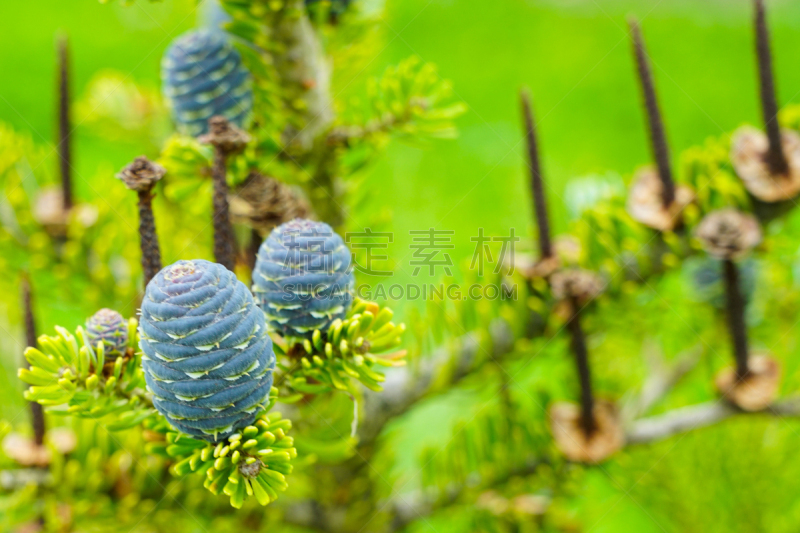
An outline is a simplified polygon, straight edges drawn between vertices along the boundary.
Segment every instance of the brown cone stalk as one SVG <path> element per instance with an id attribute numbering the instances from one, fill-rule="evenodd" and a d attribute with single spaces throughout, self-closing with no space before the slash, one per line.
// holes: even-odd
<path id="1" fill-rule="evenodd" d="M 556 446 L 570 460 L 593 464 L 603 461 L 623 447 L 625 439 L 622 422 L 614 404 L 594 397 L 592 387 L 588 350 L 585 335 L 581 325 L 581 312 L 583 307 L 604 290 L 602 279 L 590 271 L 570 267 L 554 273 L 550 278 L 553 296 L 560 301 L 568 314 L 567 327 L 571 335 L 571 347 L 575 359 L 580 388 L 580 404 L 565 402 L 555 402 L 549 409 L 550 427 Z"/>
<path id="2" fill-rule="evenodd" d="M 594 398 L 591 385 L 591 377 L 588 359 L 588 352 L 584 333 L 580 321 L 580 307 L 575 297 L 570 297 L 569 302 L 572 314 L 567 326 L 571 335 L 571 346 L 575 357 L 581 392 L 581 425 L 586 435 L 590 435 L 595 431 L 594 408 Z"/>
<path id="3" fill-rule="evenodd" d="M 757 55 L 760 92 L 763 118 L 769 143 L 766 161 L 772 174 L 776 175 L 789 173 L 789 164 L 784 151 L 778 119 L 778 108 L 770 47 L 769 33 L 766 20 L 765 8 L 763 0 L 754 0 L 755 8 L 755 16 L 754 20 L 756 37 L 756 51 Z"/>
<path id="4" fill-rule="evenodd" d="M 69 52 L 68 41 L 66 37 L 61 37 L 58 42 L 58 145 L 59 165 L 61 181 L 63 208 L 65 212 L 70 210 L 73 204 L 71 171 L 72 167 L 71 156 L 71 139 L 70 98 L 69 83 L 70 85 Z"/>
<path id="5" fill-rule="evenodd" d="M 526 89 L 520 92 L 522 110 L 528 153 L 528 159 L 530 175 L 530 183 L 535 215 L 535 221 L 539 234 L 540 261 L 554 257 L 549 220 L 539 157 L 536 129 L 531 106 L 530 95 Z"/>
<path id="6" fill-rule="evenodd" d="M 723 261 L 727 309 L 727 315 L 729 331 L 732 339 L 736 364 L 736 377 L 743 378 L 749 374 L 748 357 L 749 351 L 746 330 L 745 314 L 746 304 L 740 286 L 740 275 L 737 267 L 733 260 L 727 259 Z"/>
<path id="7" fill-rule="evenodd" d="M 708 214 L 696 228 L 695 233 L 708 254 L 723 260 L 728 325 L 733 345 L 736 367 L 736 375 L 740 378 L 746 377 L 749 372 L 748 356 L 749 352 L 745 318 L 746 303 L 740 287 L 740 274 L 734 261 L 744 256 L 761 241 L 762 235 L 760 227 L 756 219 L 750 215 L 731 209 L 723 209 Z"/>
<path id="8" fill-rule="evenodd" d="M 128 188 L 137 192 L 138 198 L 140 244 L 142 255 L 141 261 L 144 274 L 144 283 L 145 287 L 149 282 L 161 269 L 161 260 L 159 244 L 156 232 L 152 204 L 152 190 L 156 182 L 163 178 L 166 171 L 162 166 L 149 160 L 144 156 L 140 156 L 118 173 L 117 177 L 124 182 Z"/>
<path id="9" fill-rule="evenodd" d="M 212 169 L 213 191 L 212 205 L 213 209 L 214 253 L 216 262 L 231 270 L 235 268 L 235 237 L 230 219 L 228 198 L 227 169 L 227 160 L 229 156 L 241 152 L 250 140 L 250 136 L 242 130 L 231 124 L 223 116 L 214 116 L 209 121 L 209 133 L 202 135 L 198 139 L 201 143 L 213 145 L 214 149 L 214 161 Z"/>
<path id="10" fill-rule="evenodd" d="M 554 296 L 568 304 L 569 319 L 567 325 L 571 335 L 571 346 L 575 359 L 579 380 L 581 395 L 580 423 L 585 435 L 592 435 L 596 428 L 594 413 L 595 403 L 591 383 L 591 374 L 588 359 L 588 351 L 584 332 L 581 325 L 580 317 L 582 307 L 602 292 L 603 288 L 601 280 L 592 272 L 578 269 L 567 269 L 554 273 L 551 279 L 551 285 Z"/>
<path id="11" fill-rule="evenodd" d="M 37 337 L 34 313 L 33 309 L 31 284 L 27 275 L 23 275 L 21 281 L 21 298 L 24 317 L 23 316 L 27 346 L 32 347 L 37 347 Z M 39 446 L 43 445 L 46 429 L 44 416 L 42 406 L 36 402 L 30 402 L 31 418 L 31 422 L 33 429 L 35 444 Z M 30 367 L 26 360 L 26 367 Z"/>
<path id="12" fill-rule="evenodd" d="M 672 204 L 676 197 L 676 190 L 671 170 L 669 148 L 667 143 L 663 120 L 658 103 L 649 57 L 645 47 L 638 20 L 630 19 L 629 24 L 633 41 L 633 48 L 637 66 L 637 71 L 646 110 L 652 151 L 657 167 L 662 186 L 661 189 L 662 205 L 666 208 Z"/>
<path id="13" fill-rule="evenodd" d="M 754 200 L 754 207 L 760 219 L 767 221 L 794 206 L 794 200 L 800 193 L 800 136 L 793 130 L 781 130 L 778 120 L 778 105 L 765 9 L 763 0 L 754 0 L 754 25 L 761 106 L 765 132 L 745 125 L 733 134 L 731 141 L 731 161 L 738 177 Z M 778 204 L 772 207 L 768 204 Z"/>

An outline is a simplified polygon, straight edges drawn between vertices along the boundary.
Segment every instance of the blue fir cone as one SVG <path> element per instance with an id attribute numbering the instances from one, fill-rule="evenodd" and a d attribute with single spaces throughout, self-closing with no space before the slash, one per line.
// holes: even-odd
<path id="1" fill-rule="evenodd" d="M 303 219 L 296 219 L 275 228 L 260 247 L 253 273 L 253 293 L 258 306 L 263 310 L 270 328 L 287 338 L 310 338 L 316 328 L 323 331 L 336 319 L 344 317 L 353 300 L 354 284 L 350 251 L 341 238 L 326 224 Z"/>
<path id="2" fill-rule="evenodd" d="M 208 121 L 212 116 L 221 115 L 240 128 L 246 129 L 253 105 L 252 78 L 242 62 L 240 54 L 221 31 L 202 29 L 183 34 L 171 43 L 162 60 L 162 80 L 165 97 L 169 100 L 174 121 L 178 130 L 186 135 L 197 136 L 208 132 Z"/>
<path id="3" fill-rule="evenodd" d="M 177 429 L 194 437 L 213 442 L 223 440 L 238 430 L 253 423 L 272 386 L 275 357 L 263 314 L 254 303 L 253 298 L 245 285 L 236 279 L 234 274 L 221 265 L 203 260 L 179 261 L 161 270 L 148 284 L 142 306 L 139 330 L 146 384 L 153 395 L 155 408 Z"/>
<path id="4" fill-rule="evenodd" d="M 120 355 L 126 350 L 128 342 L 128 322 L 119 312 L 104 307 L 87 320 L 85 324 L 87 339 L 92 346 L 96 347 L 98 342 L 102 342 L 104 346 L 104 350 L 107 355 Z"/>

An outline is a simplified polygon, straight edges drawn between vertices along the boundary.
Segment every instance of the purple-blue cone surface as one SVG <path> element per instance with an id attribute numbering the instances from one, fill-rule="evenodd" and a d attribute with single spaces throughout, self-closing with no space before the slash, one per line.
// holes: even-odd
<path id="1" fill-rule="evenodd" d="M 85 324 L 87 338 L 91 346 L 96 347 L 99 341 L 103 343 L 106 356 L 111 355 L 121 355 L 126 349 L 128 342 L 128 321 L 118 312 L 107 308 L 103 308 L 90 317 Z"/>
<path id="2" fill-rule="evenodd" d="M 221 115 L 237 126 L 244 129 L 252 111 L 253 103 L 252 80 L 249 72 L 242 63 L 241 55 L 222 32 L 203 29 L 189 32 L 177 38 L 171 43 L 162 60 L 162 74 L 163 92 L 170 103 L 174 121 L 178 130 L 186 135 L 197 136 L 208 132 L 208 121 L 212 116 Z"/>
<path id="3" fill-rule="evenodd" d="M 296 219 L 275 228 L 260 247 L 253 273 L 253 294 L 258 305 L 263 310 L 271 329 L 288 338 L 310 338 L 316 328 L 323 331 L 336 319 L 344 317 L 353 300 L 354 278 L 351 267 L 351 254 L 341 237 L 326 224 L 303 219 Z"/>
<path id="4" fill-rule="evenodd" d="M 222 265 L 203 260 L 177 261 L 161 270 L 148 284 L 142 305 L 139 331 L 145 376 L 148 388 L 153 394 L 155 407 L 176 429 L 200 439 L 216 442 L 253 423 L 272 386 L 275 357 L 263 314 L 255 304 L 247 287 Z"/>

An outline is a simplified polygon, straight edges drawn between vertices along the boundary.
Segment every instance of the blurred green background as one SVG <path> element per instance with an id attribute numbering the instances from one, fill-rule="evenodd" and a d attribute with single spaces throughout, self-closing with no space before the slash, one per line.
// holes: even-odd
<path id="1" fill-rule="evenodd" d="M 362 93 L 365 80 L 413 53 L 438 65 L 470 110 L 459 122 L 461 137 L 455 142 L 439 142 L 432 150 L 392 144 L 388 155 L 370 174 L 376 205 L 393 209 L 394 252 L 400 258 L 408 251 L 408 229 L 455 229 L 455 259 L 472 254 L 471 238 L 481 226 L 490 234 L 506 233 L 510 225 L 529 231 L 529 213 L 518 112 L 517 90 L 524 85 L 532 89 L 539 122 L 544 165 L 558 230 L 565 230 L 566 214 L 559 201 L 566 183 L 573 177 L 612 170 L 626 174 L 649 159 L 627 33 L 626 16 L 640 17 L 653 61 L 673 154 L 746 122 L 759 122 L 749 0 L 504 0 L 496 3 L 473 0 L 387 0 L 382 42 L 364 70 L 335 81 L 336 93 L 345 97 Z M 71 37 L 75 77 L 73 90 L 78 97 L 93 74 L 102 69 L 117 69 L 140 83 L 158 86 L 160 57 L 170 40 L 193 25 L 197 14 L 194 0 L 102 5 L 95 0 L 5 2 L 0 45 L 5 52 L 0 59 L 0 118 L 45 144 L 54 136 L 54 36 L 61 30 Z M 800 70 L 795 67 L 800 51 L 800 4 L 787 0 L 769 2 L 779 96 L 784 105 L 800 99 Z M 93 176 L 100 165 L 116 171 L 140 148 L 105 142 L 78 128 L 75 159 L 79 194 L 89 194 L 79 176 Z"/>
<path id="2" fill-rule="evenodd" d="M 510 226 L 527 235 L 531 230 L 517 92 L 523 85 L 531 88 L 538 118 L 544 169 L 557 231 L 567 230 L 568 216 L 562 202 L 566 184 L 575 177 L 613 171 L 625 176 L 649 159 L 626 25 L 627 14 L 642 18 L 676 166 L 680 151 L 747 122 L 760 122 L 748 0 L 387 0 L 382 42 L 364 70 L 335 80 L 337 94 L 358 97 L 368 77 L 412 54 L 437 64 L 443 77 L 452 79 L 457 95 L 469 108 L 459 122 L 461 137 L 422 148 L 394 142 L 366 181 L 373 193 L 371 211 L 390 208 L 395 239 L 390 251 L 399 268 L 392 282 L 406 283 L 411 280 L 409 230 L 454 229 L 454 263 L 470 259 L 475 245 L 469 240 L 483 227 L 488 235 L 507 234 Z M 140 83 L 157 87 L 161 54 L 172 39 L 195 24 L 196 6 L 193 0 L 140 1 L 131 6 L 102 5 L 95 0 L 29 0 L 25 2 L 4 2 L 0 27 L 0 118 L 44 145 L 52 142 L 55 130 L 55 36 L 62 31 L 70 36 L 74 69 L 73 93 L 79 97 L 90 78 L 101 69 L 117 69 Z M 695 474 L 716 461 L 714 442 L 725 443 L 730 428 L 710 430 L 702 443 L 689 436 L 674 454 L 670 442 L 616 464 L 614 473 L 598 470 L 584 482 L 589 531 L 662 531 L 647 509 L 655 492 L 647 490 L 648 474 L 668 477 L 671 463 L 690 459 L 696 462 Z M 779 96 L 782 105 L 800 101 L 800 32 L 800 3 L 790 0 L 769 1 Z M 447 440 L 451 421 L 472 398 L 453 394 L 424 406 L 398 427 L 400 470 L 411 467 L 422 445 Z M 82 178 L 115 171 L 141 152 L 143 147 L 101 139 L 78 126 L 75 144 L 76 183 L 80 197 L 94 194 Z M 771 472 L 754 473 L 749 487 L 737 488 L 753 495 L 770 476 L 792 476 L 797 464 L 775 460 Z M 16 364 L 11 336 L 21 337 L 21 330 L 3 332 L 3 363 L 10 377 Z M 17 394 L 3 408 L 4 415 L 16 415 L 21 404 Z M 682 512 L 702 514 L 703 502 L 695 497 Z M 349 226 L 357 229 L 367 218 L 355 212 Z M 753 521 L 767 530 L 777 530 L 762 522 L 755 507 Z M 741 432 L 761 439 L 763 427 Z M 739 500 L 728 493 L 722 507 Z M 795 425 L 781 440 L 797 435 Z M 0 383 L 15 386 L 12 376 Z"/>

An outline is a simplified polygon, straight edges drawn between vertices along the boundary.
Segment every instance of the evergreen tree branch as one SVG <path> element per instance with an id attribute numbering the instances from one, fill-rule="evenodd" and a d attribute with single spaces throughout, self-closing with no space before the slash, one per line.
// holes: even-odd
<path id="1" fill-rule="evenodd" d="M 470 483 L 452 484 L 441 492 L 419 491 L 396 498 L 391 502 L 391 511 L 392 517 L 390 531 L 394 532 L 403 530 L 411 523 L 431 515 L 444 509 L 461 503 L 466 493 L 471 490 L 479 490 L 483 491 L 504 486 L 511 479 L 517 477 L 525 477 L 533 475 L 544 461 L 536 458 L 529 458 L 526 462 L 497 476 L 490 479 L 482 479 L 477 475 Z"/>
<path id="2" fill-rule="evenodd" d="M 626 436 L 627 445 L 645 444 L 668 438 L 678 434 L 713 425 L 733 417 L 741 415 L 756 415 L 793 418 L 800 417 L 800 398 L 796 397 L 780 401 L 761 411 L 752 412 L 744 411 L 727 402 L 720 400 L 716 400 L 698 405 L 681 408 L 656 416 L 638 420 L 633 423 Z"/>
<path id="3" fill-rule="evenodd" d="M 362 445 L 367 445 L 375 440 L 389 421 L 410 410 L 415 404 L 440 390 L 452 387 L 479 370 L 484 364 L 475 364 L 482 349 L 479 334 L 471 331 L 458 340 L 459 348 L 454 356 L 451 350 L 444 348 L 437 349 L 433 355 L 420 361 L 419 368 L 402 368 L 388 374 L 384 386 L 385 390 L 380 394 L 369 391 L 364 394 L 364 418 L 359 429 L 359 440 Z M 492 345 L 490 360 L 497 360 L 511 353 L 514 344 L 513 331 L 504 319 L 496 319 L 489 326 Z M 445 382 L 436 381 L 441 369 L 449 366 L 453 369 Z"/>
<path id="4" fill-rule="evenodd" d="M 669 368 L 659 355 L 653 354 L 649 356 L 651 371 L 638 394 L 630 400 L 622 404 L 621 411 L 623 421 L 632 421 L 646 414 L 655 404 L 666 396 L 682 378 L 696 366 L 703 352 L 702 347 L 698 346 L 677 357 L 676 362 Z"/>

